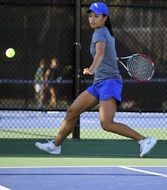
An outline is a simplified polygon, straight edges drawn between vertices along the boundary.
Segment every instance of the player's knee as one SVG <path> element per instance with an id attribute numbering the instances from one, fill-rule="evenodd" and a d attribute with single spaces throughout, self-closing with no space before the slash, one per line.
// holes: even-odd
<path id="1" fill-rule="evenodd" d="M 77 109 L 75 109 L 75 107 L 70 106 L 67 110 L 66 117 L 69 118 L 76 118 L 78 116 Z"/>
<path id="2" fill-rule="evenodd" d="M 100 121 L 101 127 L 104 129 L 102 130 L 108 131 L 109 125 L 110 124 L 106 121 L 102 120 Z"/>
<path id="3" fill-rule="evenodd" d="M 104 120 L 106 121 L 100 121 L 101 125 L 101 126 L 103 129 L 104 130 L 110 132 L 114 131 L 113 130 L 113 125 L 112 121 L 108 121 Z"/>

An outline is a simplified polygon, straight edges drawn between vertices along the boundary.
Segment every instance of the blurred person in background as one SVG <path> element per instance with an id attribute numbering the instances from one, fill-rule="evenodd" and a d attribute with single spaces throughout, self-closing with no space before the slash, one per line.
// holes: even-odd
<path id="1" fill-rule="evenodd" d="M 39 63 L 39 67 L 38 67 L 36 72 L 35 75 L 35 83 L 34 87 L 35 91 L 35 97 L 37 105 L 37 108 L 42 108 L 44 104 L 44 97 L 45 99 L 44 93 L 45 83 L 44 85 L 45 71 L 46 63 L 44 59 L 41 59 Z"/>
<path id="2" fill-rule="evenodd" d="M 59 68 L 58 70 L 59 65 L 58 61 L 55 57 L 51 59 L 51 63 L 48 69 L 46 70 L 45 79 L 47 82 L 47 89 L 49 92 L 49 108 L 55 108 L 57 105 L 57 95 L 56 82 L 59 76 Z"/>

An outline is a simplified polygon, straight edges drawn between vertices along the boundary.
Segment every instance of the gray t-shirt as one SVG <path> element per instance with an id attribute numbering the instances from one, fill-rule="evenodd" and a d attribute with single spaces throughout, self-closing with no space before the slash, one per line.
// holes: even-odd
<path id="1" fill-rule="evenodd" d="M 117 63 L 117 55 L 115 47 L 115 39 L 112 35 L 111 37 L 109 30 L 106 28 L 108 27 L 103 27 L 96 29 L 93 34 L 91 43 L 90 47 L 90 51 L 94 59 L 95 53 L 96 55 L 96 50 L 95 46 L 97 42 L 104 42 L 105 44 L 105 52 L 104 57 L 99 66 L 96 70 L 94 74 L 94 83 L 95 83 L 104 79 L 109 78 L 118 79 L 122 79 L 121 75 L 120 75 Z"/>

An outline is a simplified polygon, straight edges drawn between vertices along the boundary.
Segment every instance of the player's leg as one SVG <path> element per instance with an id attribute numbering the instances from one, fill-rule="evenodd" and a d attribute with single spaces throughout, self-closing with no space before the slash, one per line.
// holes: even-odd
<path id="1" fill-rule="evenodd" d="M 131 138 L 138 141 L 144 139 L 145 137 L 132 129 L 125 125 L 120 123 L 116 123 L 113 121 L 115 114 L 115 113 L 117 109 L 117 103 L 115 99 L 113 98 L 108 100 L 102 101 L 100 101 L 100 105 L 99 110 L 101 125 L 104 130 L 111 132 L 127 137 Z"/>
<path id="2" fill-rule="evenodd" d="M 61 152 L 61 146 L 60 146 L 67 136 L 73 131 L 75 124 L 76 121 L 79 115 L 86 110 L 87 110 L 93 107 L 98 104 L 98 100 L 92 95 L 86 91 L 82 92 L 77 98 L 68 109 L 65 117 L 60 127 L 60 129 L 57 136 L 54 141 L 49 141 L 48 143 L 44 143 L 36 142 L 35 144 L 38 148 L 47 152 L 51 154 L 60 154 Z"/>
<path id="3" fill-rule="evenodd" d="M 56 138 L 55 143 L 57 145 L 61 145 L 64 140 L 72 131 L 75 125 L 77 119 L 80 114 L 85 111 L 92 108 L 93 107 L 98 104 L 98 100 L 92 95 L 86 91 L 82 92 L 77 98 L 68 109 L 65 117 L 61 125 L 60 129 Z"/>
<path id="4" fill-rule="evenodd" d="M 149 137 L 147 138 L 140 134 L 134 130 L 123 124 L 119 123 L 115 123 L 113 120 L 117 108 L 117 104 L 115 99 L 113 97 L 112 99 L 104 101 L 100 101 L 100 117 L 101 125 L 105 131 L 111 132 L 127 137 L 131 138 L 139 142 L 140 146 L 140 156 L 142 157 L 149 153 L 154 146 L 156 145 L 157 141 L 155 138 L 151 137 Z"/>

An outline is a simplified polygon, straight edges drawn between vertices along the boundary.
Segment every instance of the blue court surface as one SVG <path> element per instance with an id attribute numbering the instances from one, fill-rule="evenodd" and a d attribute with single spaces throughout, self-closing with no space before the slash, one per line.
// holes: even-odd
<path id="1" fill-rule="evenodd" d="M 101 189 L 108 190 L 167 190 L 167 167 L 135 167 L 119 166 L 109 167 L 105 166 L 95 167 L 87 167 L 77 166 L 69 167 L 42 167 L 10 168 L 0 167 L 0 190 L 51 190 L 55 189 L 64 190 L 103 190 Z"/>

